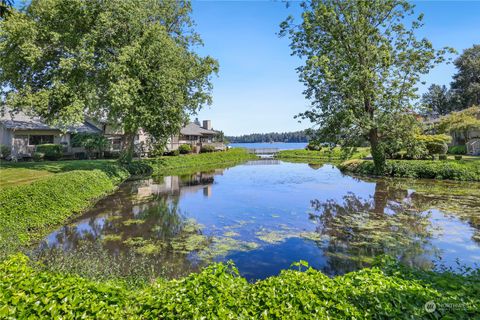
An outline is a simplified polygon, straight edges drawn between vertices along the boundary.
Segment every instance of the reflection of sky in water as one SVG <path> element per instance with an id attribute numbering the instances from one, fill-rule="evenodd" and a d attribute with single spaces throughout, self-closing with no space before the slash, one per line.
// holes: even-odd
<path id="1" fill-rule="evenodd" d="M 401 187 L 384 180 L 362 180 L 341 174 L 335 167 L 328 165 L 315 169 L 305 164 L 280 163 L 276 165 L 241 165 L 228 169 L 182 177 L 167 177 L 126 183 L 114 194 L 104 199 L 77 221 L 50 234 L 40 248 L 44 250 L 56 246 L 68 251 L 76 250 L 77 244 L 83 241 L 99 241 L 106 236 L 116 236 L 122 241 L 105 243 L 105 247 L 114 250 L 132 250 L 123 243 L 132 237 L 152 241 L 169 239 L 182 230 L 182 221 L 192 218 L 202 226 L 201 233 L 206 236 L 229 237 L 246 242 L 256 242 L 258 246 L 249 250 L 231 251 L 216 257 L 216 261 L 233 259 L 242 274 L 251 279 L 260 278 L 275 274 L 299 260 L 306 260 L 312 266 L 330 274 L 343 273 L 368 265 L 363 256 L 367 253 L 373 256 L 384 251 L 396 255 L 405 262 L 420 266 L 428 266 L 431 260 L 440 255 L 444 265 L 454 266 L 457 258 L 463 263 L 469 265 L 479 261 L 480 253 L 479 243 L 472 240 L 475 231 L 474 224 L 463 216 L 463 220 L 457 219 L 454 211 L 447 216 L 435 208 L 446 201 L 430 190 L 427 198 L 407 184 Z M 198 255 L 190 253 L 185 255 L 168 255 L 175 263 L 197 263 Z M 305 233 L 321 232 L 322 240 L 299 237 Z M 258 236 L 268 234 L 280 235 L 280 240 L 269 242 Z M 470 206 L 476 185 L 472 184 L 471 194 L 465 195 Z M 431 217 L 426 227 L 421 223 L 429 213 Z M 406 240 L 405 247 L 395 243 L 395 239 Z M 311 200 L 316 200 L 320 207 L 313 209 Z M 417 188 L 419 183 L 442 185 L 432 181 L 417 182 Z M 338 225 L 339 221 L 350 221 L 351 225 Z M 464 198 L 459 196 L 454 199 L 461 204 Z M 448 186 L 456 186 L 455 182 L 449 182 Z M 314 220 L 309 214 L 317 215 Z"/>

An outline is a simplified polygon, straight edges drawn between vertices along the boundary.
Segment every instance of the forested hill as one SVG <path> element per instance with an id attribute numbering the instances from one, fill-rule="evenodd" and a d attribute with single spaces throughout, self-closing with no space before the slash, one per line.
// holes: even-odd
<path id="1" fill-rule="evenodd" d="M 232 143 L 245 143 L 268 142 L 309 142 L 305 131 L 297 131 L 295 132 L 285 132 L 279 133 L 275 132 L 269 133 L 255 133 L 246 135 L 238 136 L 226 136 L 227 140 Z"/>

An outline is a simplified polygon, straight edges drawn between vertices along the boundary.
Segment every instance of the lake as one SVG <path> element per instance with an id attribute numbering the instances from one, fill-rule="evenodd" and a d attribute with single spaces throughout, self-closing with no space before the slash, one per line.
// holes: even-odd
<path id="1" fill-rule="evenodd" d="M 230 143 L 229 146 L 237 148 L 246 148 L 250 149 L 259 148 L 276 148 L 280 150 L 306 149 L 305 148 L 308 143 L 289 143 L 276 142 L 272 143 Z"/>
<path id="2" fill-rule="evenodd" d="M 101 200 L 82 216 L 48 235 L 29 255 L 53 267 L 68 268 L 75 272 L 93 274 L 107 272 L 118 275 L 179 277 L 199 270 L 204 266 L 213 262 L 232 260 L 243 276 L 250 280 L 261 279 L 278 273 L 296 261 L 305 260 L 313 267 L 329 275 L 341 274 L 371 265 L 374 257 L 380 254 L 389 254 L 410 265 L 428 269 L 458 268 L 458 262 L 464 266 L 474 266 L 480 263 L 480 210 L 479 184 L 444 181 L 357 178 L 342 174 L 337 168 L 329 164 L 317 165 L 284 162 L 276 160 L 257 160 L 233 167 L 180 176 L 167 176 L 126 182 L 113 194 Z"/>

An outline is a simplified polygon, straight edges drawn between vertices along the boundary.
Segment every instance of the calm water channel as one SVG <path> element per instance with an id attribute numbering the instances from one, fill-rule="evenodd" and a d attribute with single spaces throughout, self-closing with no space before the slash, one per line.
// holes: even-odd
<path id="1" fill-rule="evenodd" d="M 480 264 L 480 200 L 479 183 L 360 179 L 344 175 L 331 165 L 314 165 L 286 163 L 274 160 L 252 161 L 235 167 L 190 175 L 161 177 L 124 183 L 117 192 L 99 202 L 84 215 L 50 234 L 32 254 L 51 264 L 72 261 L 86 268 L 116 268 L 127 274 L 147 272 L 151 275 L 178 277 L 197 270 L 210 262 L 233 260 L 242 275 L 251 280 L 277 274 L 281 270 L 302 259 L 314 267 L 330 275 L 340 274 L 370 265 L 373 257 L 382 253 L 391 254 L 406 263 L 424 268 L 457 267 L 457 262 L 468 267 Z"/>

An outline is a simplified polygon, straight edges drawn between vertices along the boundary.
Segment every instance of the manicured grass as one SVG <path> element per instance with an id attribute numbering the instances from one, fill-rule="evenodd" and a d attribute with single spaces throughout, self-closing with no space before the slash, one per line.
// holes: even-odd
<path id="1" fill-rule="evenodd" d="M 0 188 L 7 187 L 24 184 L 28 184 L 39 179 L 44 178 L 53 174 L 48 171 L 38 170 L 34 170 L 23 168 L 9 168 L 0 170 Z"/>
<path id="2" fill-rule="evenodd" d="M 244 149 L 237 148 L 222 152 L 218 152 L 198 154 L 194 154 L 177 156 L 167 156 L 154 159 L 144 160 L 143 161 L 153 167 L 154 173 L 156 175 L 172 175 L 185 174 L 197 171 L 207 170 L 215 168 L 230 166 L 257 158 L 255 155 L 249 153 Z"/>
<path id="3" fill-rule="evenodd" d="M 31 265 L 24 255 L 16 255 L 0 264 L 0 318 L 23 319 L 37 318 L 56 319 L 62 318 L 105 319 L 302 319 L 473 319 L 480 313 L 480 276 L 478 272 L 467 275 L 418 271 L 401 266 L 389 259 L 385 259 L 377 266 L 331 278 L 309 267 L 306 271 L 284 270 L 278 275 L 253 283 L 248 283 L 232 265 L 213 264 L 199 273 L 194 273 L 182 279 L 168 281 L 160 279 L 141 287 L 132 288 L 119 281 L 99 282 L 72 275 L 50 272 Z M 437 305 L 432 313 L 424 307 L 431 300 Z"/>
<path id="4" fill-rule="evenodd" d="M 319 151 L 314 151 L 302 149 L 290 150 L 284 150 L 279 152 L 276 156 L 277 159 L 288 161 L 297 162 L 306 162 L 313 163 L 318 162 L 335 161 L 339 161 L 349 159 L 360 159 L 368 156 L 370 152 L 369 148 L 361 148 L 357 148 L 357 150 L 351 154 L 347 154 L 344 150 L 343 152 L 340 148 L 328 149 L 330 148 L 324 148 Z"/>
<path id="5" fill-rule="evenodd" d="M 380 175 L 394 177 L 416 178 L 457 180 L 468 181 L 480 181 L 480 162 L 475 158 L 469 158 L 469 159 L 457 161 L 453 160 L 388 160 L 386 164 L 385 172 Z M 350 160 L 338 165 L 342 171 L 361 175 L 379 175 L 376 171 L 372 160 Z"/>
<path id="6" fill-rule="evenodd" d="M 45 178 L 52 174 L 77 170 L 99 170 L 104 172 L 110 176 L 114 175 L 119 166 L 115 160 L 71 160 L 69 161 L 53 161 L 31 162 L 18 162 L 14 163 L 10 162 L 1 162 L 0 165 L 0 188 L 23 184 L 27 184 L 31 182 Z"/>

